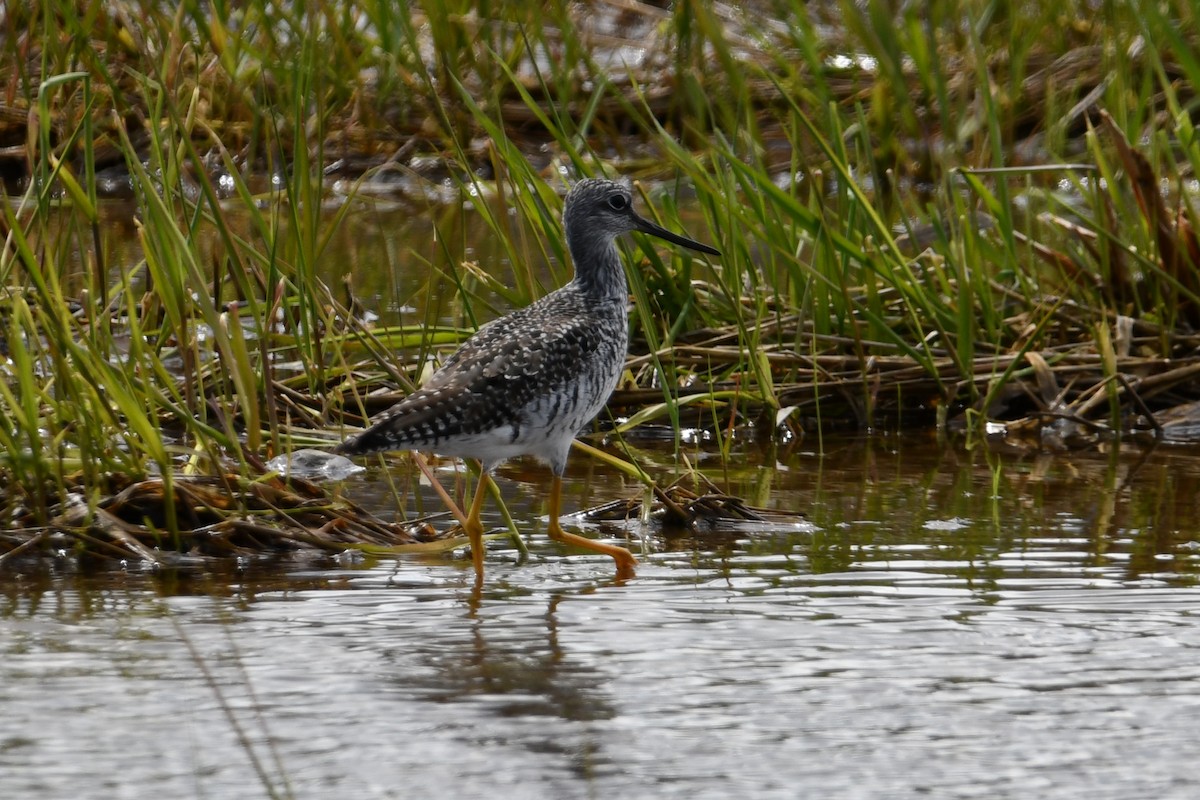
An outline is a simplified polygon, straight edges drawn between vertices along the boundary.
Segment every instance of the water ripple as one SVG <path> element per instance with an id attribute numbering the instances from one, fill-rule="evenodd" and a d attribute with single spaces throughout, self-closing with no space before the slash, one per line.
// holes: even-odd
<path id="1" fill-rule="evenodd" d="M 1176 452 L 1127 470 L 1120 461 L 1039 466 L 1037 505 L 1017 490 L 992 499 L 993 466 L 966 461 L 949 474 L 900 450 L 872 453 L 868 472 L 847 469 L 835 493 L 818 484 L 774 493 L 778 504 L 803 503 L 812 525 L 653 545 L 634 581 L 615 583 L 606 559 L 566 553 L 535 535 L 528 565 L 502 542 L 489 549 L 486 585 L 477 592 L 465 558 L 432 557 L 232 582 L 173 596 L 146 574 L 91 584 L 66 577 L 0 594 L 0 797 L 266 796 L 248 755 L 252 750 L 278 794 L 300 797 L 581 797 L 686 798 L 902 797 L 1126 800 L 1131 797 L 1193 798 L 1200 790 L 1192 765 L 1200 747 L 1200 623 L 1196 544 L 1182 523 L 1200 495 Z M 801 453 L 786 474 L 798 481 L 815 474 Z M 1092 519 L 1097 496 L 1107 516 Z"/>

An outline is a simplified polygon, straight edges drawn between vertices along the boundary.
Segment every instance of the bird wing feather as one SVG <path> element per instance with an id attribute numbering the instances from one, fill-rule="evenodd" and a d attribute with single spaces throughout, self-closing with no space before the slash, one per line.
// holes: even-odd
<path id="1" fill-rule="evenodd" d="M 605 334 L 568 304 L 555 304 L 553 295 L 483 326 L 459 348 L 423 386 L 386 412 L 371 428 L 340 446 L 341 453 L 365 453 L 424 444 L 523 422 L 520 411 L 533 400 L 577 378 L 582 367 L 581 359 L 598 352 Z M 535 315 L 538 324 L 530 327 L 525 319 Z"/>

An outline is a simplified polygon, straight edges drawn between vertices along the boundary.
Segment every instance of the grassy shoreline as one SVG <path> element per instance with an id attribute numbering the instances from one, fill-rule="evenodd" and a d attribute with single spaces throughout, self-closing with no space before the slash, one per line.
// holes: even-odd
<path id="1" fill-rule="evenodd" d="M 997 426 L 1033 447 L 1068 448 L 1139 438 L 1191 437 L 1200 404 L 1200 255 L 1193 198 L 1200 147 L 1193 125 L 1200 31 L 1187 5 L 1068 3 L 1033 12 L 974 2 L 935 3 L 893 14 L 886 3 L 760 3 L 741 13 L 700 1 L 659 8 L 597 4 L 444 4 L 311 3 L 292 11 L 273 4 L 48 3 L 5 12 L 0 167 L 7 188 L 0 267 L 6 364 L 0 394 L 4 518 L 0 555 L 62 533 L 86 547 L 183 547 L 211 524 L 246 532 L 246 519 L 295 539 L 358 514 L 344 498 L 309 497 L 332 515 L 301 523 L 285 501 L 261 502 L 264 490 L 294 493 L 264 462 L 298 447 L 317 446 L 417 381 L 424 361 L 462 335 L 429 323 L 381 329 L 363 321 L 364 303 L 322 278 L 336 232 L 356 210 L 379 200 L 470 207 L 515 272 L 501 299 L 515 307 L 545 290 L 525 264 L 549 262 L 563 281 L 568 271 L 558 216 L 565 180 L 600 172 L 637 178 L 643 205 L 674 219 L 685 201 L 726 256 L 715 265 L 630 247 L 635 342 L 626 382 L 611 404 L 625 427 L 656 420 L 801 434 L 834 426 L 934 425 L 982 438 Z M 466 330 L 493 315 L 494 280 L 440 235 L 437 253 L 406 253 L 456 292 Z M 138 257 L 118 258 L 106 245 L 100 204 L 109 192 L 132 198 Z M 128 486 L 150 481 L 160 507 L 126 503 Z M 387 546 L 422 545 L 397 525 Z M 226 499 L 196 494 L 217 479 Z"/>

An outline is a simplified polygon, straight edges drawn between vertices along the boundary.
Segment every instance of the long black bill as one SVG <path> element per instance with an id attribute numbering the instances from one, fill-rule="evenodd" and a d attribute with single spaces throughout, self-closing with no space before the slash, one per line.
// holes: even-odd
<path id="1" fill-rule="evenodd" d="M 693 240 L 684 236 L 676 234 L 634 213 L 633 217 L 638 229 L 643 232 L 657 237 L 672 243 L 697 251 L 717 256 L 721 255 L 720 251 L 712 247 Z"/>

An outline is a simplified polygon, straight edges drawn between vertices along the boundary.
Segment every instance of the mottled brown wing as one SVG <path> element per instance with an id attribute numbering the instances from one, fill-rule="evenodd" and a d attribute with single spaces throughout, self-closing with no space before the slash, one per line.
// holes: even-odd
<path id="1" fill-rule="evenodd" d="M 422 387 L 384 414 L 370 429 L 338 446 L 337 453 L 356 454 L 423 446 L 434 446 L 445 440 L 523 422 L 520 411 L 540 395 L 547 394 L 577 378 L 581 363 L 600 349 L 604 332 L 566 307 L 561 312 L 551 303 L 535 304 L 486 325 L 464 343 Z M 528 317 L 537 317 L 537 326 L 527 324 Z"/>

